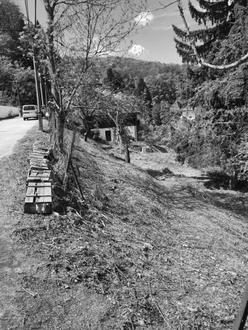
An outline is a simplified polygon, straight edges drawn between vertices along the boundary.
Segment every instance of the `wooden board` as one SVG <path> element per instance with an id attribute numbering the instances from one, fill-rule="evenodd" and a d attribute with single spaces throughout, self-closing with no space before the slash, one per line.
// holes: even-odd
<path id="1" fill-rule="evenodd" d="M 51 182 L 39 182 L 41 183 L 37 182 L 39 183 L 35 182 L 30 182 L 28 185 L 28 187 L 51 187 Z"/>
<path id="2" fill-rule="evenodd" d="M 32 156 L 41 156 L 42 157 L 47 156 L 47 152 L 42 152 L 34 151 L 29 154 L 30 158 Z"/>
<path id="3" fill-rule="evenodd" d="M 37 170 L 48 170 L 48 167 L 46 166 L 39 165 L 33 164 L 31 166 L 30 164 L 30 169 Z"/>

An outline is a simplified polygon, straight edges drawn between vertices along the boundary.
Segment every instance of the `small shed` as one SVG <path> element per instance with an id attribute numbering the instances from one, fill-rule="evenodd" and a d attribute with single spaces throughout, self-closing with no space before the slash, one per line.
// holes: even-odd
<path id="1" fill-rule="evenodd" d="M 118 141 L 118 136 L 117 131 L 115 127 L 107 127 L 105 128 L 95 128 L 91 130 L 91 131 L 99 134 L 99 138 L 106 141 L 110 142 L 114 142 Z M 133 125 L 134 126 L 125 126 L 125 128 L 128 132 L 129 135 L 136 141 L 137 141 L 137 126 Z"/>

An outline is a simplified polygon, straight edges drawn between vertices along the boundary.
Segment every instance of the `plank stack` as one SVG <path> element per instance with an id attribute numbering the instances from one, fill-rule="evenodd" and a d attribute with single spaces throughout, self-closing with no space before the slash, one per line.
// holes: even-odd
<path id="1" fill-rule="evenodd" d="M 33 147 L 33 151 L 30 153 L 29 158 L 30 166 L 28 174 L 26 183 L 27 187 L 26 190 L 26 194 L 24 206 L 24 212 L 29 213 L 48 214 L 52 213 L 52 192 L 51 171 L 48 167 L 48 160 L 47 158 L 48 154 L 48 150 L 42 147 L 35 143 Z"/>

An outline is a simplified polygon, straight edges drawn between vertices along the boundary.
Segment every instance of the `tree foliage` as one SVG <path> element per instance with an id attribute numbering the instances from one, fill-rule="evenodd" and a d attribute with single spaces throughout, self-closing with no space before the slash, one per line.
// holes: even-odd
<path id="1" fill-rule="evenodd" d="M 136 10 L 141 9 L 142 1 L 138 1 L 130 7 L 130 0 L 123 0 L 119 1 L 115 0 L 102 1 L 98 0 L 94 1 L 88 0 L 81 1 L 77 0 L 73 1 L 47 0 L 43 0 L 44 5 L 48 16 L 47 43 L 47 51 L 48 65 L 51 82 L 51 92 L 54 104 L 53 109 L 57 113 L 54 113 L 57 123 L 57 135 L 54 140 L 55 144 L 54 146 L 63 151 L 63 132 L 66 118 L 70 111 L 72 102 L 88 71 L 93 66 L 93 60 L 107 54 L 117 51 L 120 44 L 125 38 L 134 28 L 133 19 Z M 79 57 L 83 59 L 83 65 L 77 73 L 73 82 L 73 87 L 63 91 L 61 84 L 60 73 L 61 67 L 56 59 L 56 47 L 60 48 L 60 53 L 72 57 Z"/>
<path id="2" fill-rule="evenodd" d="M 19 49 L 20 43 L 19 39 L 19 35 L 23 30 L 24 25 L 24 21 L 23 16 L 18 6 L 14 4 L 12 0 L 2 0 L 0 3 L 0 55 L 3 56 L 8 57 L 13 64 L 16 61 L 24 65 L 29 65 L 25 58 L 23 58 L 21 50 Z"/>
<path id="3" fill-rule="evenodd" d="M 246 133 L 248 122 L 247 112 L 248 96 L 248 68 L 247 64 L 248 40 L 248 7 L 247 2 L 242 0 L 232 1 L 221 1 L 197 0 L 197 5 L 189 2 L 189 10 L 192 18 L 199 24 L 200 28 L 191 31 L 184 15 L 181 1 L 179 1 L 179 10 L 185 26 L 185 31 L 175 26 L 174 31 L 176 35 L 176 47 L 184 62 L 188 64 L 186 78 L 180 87 L 180 100 L 184 106 L 195 109 L 196 119 L 193 124 L 189 122 L 183 129 L 174 129 L 172 143 L 178 152 L 182 160 L 188 159 L 194 166 L 202 166 L 217 165 L 236 180 L 241 179 L 248 179 L 247 173 L 244 169 L 247 162 L 245 154 L 247 139 Z M 201 66 L 194 66 L 195 63 L 202 64 Z"/>

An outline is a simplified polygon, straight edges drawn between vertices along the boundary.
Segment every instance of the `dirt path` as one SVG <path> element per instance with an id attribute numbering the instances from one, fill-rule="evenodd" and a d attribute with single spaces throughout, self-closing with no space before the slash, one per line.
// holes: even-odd
<path id="1" fill-rule="evenodd" d="M 31 121 L 25 121 L 24 122 L 22 118 L 16 117 L 18 118 L 8 119 L 0 121 L 0 158 L 5 156 L 10 155 L 16 142 L 24 136 L 29 129 L 36 125 L 37 125 L 37 121 L 29 120 Z"/>

